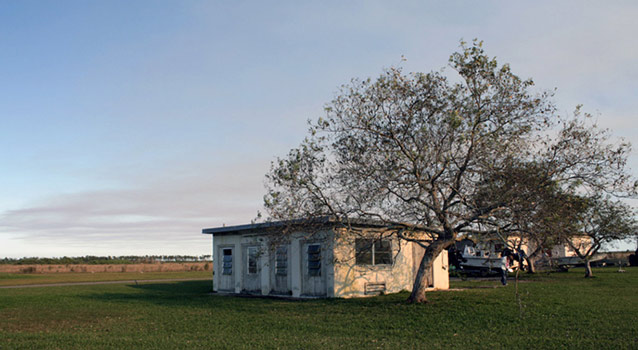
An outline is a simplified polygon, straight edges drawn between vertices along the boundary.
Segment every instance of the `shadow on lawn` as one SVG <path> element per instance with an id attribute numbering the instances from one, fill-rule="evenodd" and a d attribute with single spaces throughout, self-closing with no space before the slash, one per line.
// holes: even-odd
<path id="1" fill-rule="evenodd" d="M 212 291 L 211 280 L 198 280 L 196 281 L 185 281 L 161 283 L 143 283 L 126 285 L 128 287 L 153 293 L 161 293 L 198 295 L 210 293 Z"/>
<path id="2" fill-rule="evenodd" d="M 119 288 L 128 288 L 130 292 L 120 290 L 111 292 L 91 293 L 81 297 L 101 302 L 112 303 L 149 304 L 168 306 L 189 306 L 211 308 L 226 308 L 239 309 L 256 307 L 273 307 L 278 306 L 286 308 L 302 305 L 312 308 L 322 308 L 346 304 L 358 307 L 376 307 L 392 304 L 404 304 L 408 294 L 404 293 L 392 294 L 383 296 L 363 298 L 339 299 L 320 298 L 316 299 L 289 299 L 276 297 L 239 295 L 221 295 L 211 292 L 211 280 L 187 281 L 160 283 L 150 283 L 130 284 Z"/>
<path id="3" fill-rule="evenodd" d="M 200 303 L 205 303 L 211 290 L 211 282 L 204 280 L 202 281 L 188 281 L 157 283 L 151 283 L 129 284 L 125 286 L 119 286 L 118 291 L 95 293 L 84 295 L 83 297 L 88 299 L 105 302 L 128 303 L 148 303 L 166 305 L 174 305 L 178 306 L 195 304 Z M 130 292 L 122 291 L 128 288 Z"/>
<path id="4" fill-rule="evenodd" d="M 95 293 L 83 296 L 83 298 L 104 302 L 127 303 L 143 303 L 170 306 L 190 306 L 222 308 L 240 304 L 249 305 L 255 303 L 265 305 L 291 301 L 272 298 L 226 296 L 222 295 L 212 294 L 211 280 L 202 280 L 198 281 L 189 281 L 158 283 L 150 283 L 130 284 L 123 287 L 130 288 L 130 292 L 109 292 Z"/>

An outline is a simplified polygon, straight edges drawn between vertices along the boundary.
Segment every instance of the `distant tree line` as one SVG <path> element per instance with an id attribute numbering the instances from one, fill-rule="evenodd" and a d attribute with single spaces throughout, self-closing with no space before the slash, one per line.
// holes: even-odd
<path id="1" fill-rule="evenodd" d="M 88 256 L 76 257 L 45 258 L 35 257 L 11 258 L 4 258 L 0 260 L 0 264 L 23 265 L 56 265 L 79 264 L 87 264 L 91 265 L 104 264 L 130 264 L 149 263 L 172 262 L 189 262 L 212 261 L 212 255 L 189 256 L 191 255 L 156 255 L 134 256 Z"/>

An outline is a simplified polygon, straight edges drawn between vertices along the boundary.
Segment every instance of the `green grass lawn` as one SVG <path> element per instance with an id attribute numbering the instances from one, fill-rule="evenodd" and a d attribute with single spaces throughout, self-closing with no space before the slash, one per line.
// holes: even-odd
<path id="1" fill-rule="evenodd" d="M 143 273 L 137 272 L 111 272 L 89 273 L 62 273 L 40 274 L 20 274 L 0 273 L 0 286 L 26 285 L 35 284 L 42 284 L 84 282 L 139 280 L 167 279 L 204 278 L 211 278 L 212 271 L 186 271 L 184 272 L 147 272 Z"/>
<path id="2" fill-rule="evenodd" d="M 104 285 L 14 289 L 0 289 L 0 349 L 208 349 L 212 348 L 243 349 L 373 348 L 390 349 L 406 348 L 511 349 L 638 349 L 638 268 L 629 268 L 626 273 L 617 273 L 615 269 L 595 269 L 595 279 L 584 279 L 582 270 L 575 269 L 569 272 L 535 276 L 520 283 L 522 315 L 515 294 L 515 286 L 499 287 L 498 281 L 481 282 L 467 281 L 456 282 L 451 286 L 465 290 L 429 293 L 430 305 L 411 305 L 405 303 L 406 293 L 359 299 L 332 299 L 295 301 L 260 298 L 227 297 L 210 294 L 210 281 L 197 281 L 132 285 Z"/>

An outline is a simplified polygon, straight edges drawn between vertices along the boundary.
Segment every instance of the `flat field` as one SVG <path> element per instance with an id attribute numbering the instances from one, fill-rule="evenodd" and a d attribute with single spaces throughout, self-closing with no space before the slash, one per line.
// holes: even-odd
<path id="1" fill-rule="evenodd" d="M 136 280 L 178 279 L 202 279 L 211 277 L 211 271 L 191 271 L 185 272 L 113 272 L 91 273 L 63 273 L 41 274 L 20 274 L 0 273 L 0 286 L 32 285 L 37 284 L 77 283 L 86 282 L 123 281 Z"/>
<path id="2" fill-rule="evenodd" d="M 101 273 L 138 272 L 143 273 L 148 272 L 207 271 L 212 270 L 212 262 L 165 262 L 163 263 L 148 263 L 126 264 L 48 264 L 24 265 L 0 264 L 0 273 L 23 273 L 28 274 L 35 273 L 40 274 L 63 273 Z"/>
<path id="3" fill-rule="evenodd" d="M 499 287 L 498 281 L 454 281 L 451 287 L 463 290 L 428 293 L 431 303 L 424 305 L 405 304 L 406 293 L 359 299 L 332 299 L 295 301 L 264 298 L 229 297 L 210 294 L 210 281 L 200 281 L 10 289 L 0 289 L 0 349 L 285 349 L 356 349 L 360 348 L 391 349 L 407 348 L 428 349 L 450 348 L 459 349 L 638 349 L 638 268 L 628 268 L 626 273 L 618 273 L 615 268 L 593 270 L 597 278 L 584 280 L 582 270 L 575 269 L 567 273 L 543 274 L 524 279 L 518 286 L 521 298 L 517 300 L 513 281 L 506 287 Z"/>

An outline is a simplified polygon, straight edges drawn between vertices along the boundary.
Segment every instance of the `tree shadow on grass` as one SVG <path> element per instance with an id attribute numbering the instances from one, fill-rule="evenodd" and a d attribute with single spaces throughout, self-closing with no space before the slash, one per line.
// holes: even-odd
<path id="1" fill-rule="evenodd" d="M 161 283 L 157 282 L 153 283 L 149 283 L 129 284 L 128 287 L 152 293 L 162 293 L 199 295 L 211 293 L 212 289 L 211 280 L 199 280 L 195 281 L 185 281 Z"/>
<path id="2" fill-rule="evenodd" d="M 223 308 L 227 307 L 248 306 L 256 304 L 265 305 L 276 303 L 289 302 L 294 301 L 263 297 L 252 297 L 244 298 L 236 296 L 220 295 L 212 292 L 211 280 L 201 280 L 199 281 L 188 281 L 157 283 L 149 283 L 129 284 L 121 287 L 116 291 L 111 292 L 105 291 L 83 295 L 82 297 L 97 301 L 110 303 L 152 304 L 168 306 L 185 306 Z M 130 289 L 130 292 L 122 292 L 122 288 Z"/>
<path id="3" fill-rule="evenodd" d="M 82 295 L 83 298 L 110 303 L 146 303 L 168 305 L 182 306 L 191 304 L 204 303 L 211 292 L 211 282 L 204 280 L 202 281 L 188 281 L 157 283 L 148 283 L 130 284 L 123 286 L 118 286 L 117 291 L 104 291 Z"/>
<path id="4" fill-rule="evenodd" d="M 211 280 L 199 280 L 197 281 L 187 281 L 156 283 L 145 283 L 121 285 L 114 291 L 104 291 L 82 295 L 81 297 L 101 302 L 110 303 L 149 304 L 166 306 L 207 308 L 241 310 L 251 310 L 263 308 L 279 308 L 283 310 L 293 308 L 301 307 L 305 309 L 320 309 L 345 306 L 357 308 L 407 307 L 406 298 L 410 293 L 406 292 L 362 298 L 351 298 L 347 299 L 337 298 L 295 299 L 269 296 L 247 295 L 228 295 L 212 293 Z"/>

